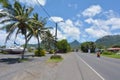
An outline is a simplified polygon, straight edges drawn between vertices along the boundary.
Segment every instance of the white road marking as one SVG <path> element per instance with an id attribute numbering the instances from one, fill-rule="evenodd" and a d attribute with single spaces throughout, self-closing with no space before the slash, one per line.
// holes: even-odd
<path id="1" fill-rule="evenodd" d="M 86 62 L 79 56 L 79 57 L 89 68 L 93 71 L 103 80 L 106 80 L 96 71 Z"/>

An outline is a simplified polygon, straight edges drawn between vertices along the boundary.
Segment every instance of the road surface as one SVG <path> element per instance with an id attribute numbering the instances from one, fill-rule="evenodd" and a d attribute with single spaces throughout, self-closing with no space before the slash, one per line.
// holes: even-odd
<path id="1" fill-rule="evenodd" d="M 62 62 L 58 63 L 46 63 L 46 61 L 50 56 L 49 54 L 48 56 L 39 58 L 36 57 L 32 58 L 31 56 L 32 61 L 29 61 L 21 63 L 14 63 L 10 64 L 2 61 L 0 61 L 0 80 L 120 80 L 120 60 L 118 59 L 113 59 L 104 57 L 98 58 L 94 55 L 92 54 L 76 52 L 73 52 L 69 54 L 62 54 L 62 55 L 64 59 Z M 0 55 L 0 59 L 10 57 L 18 57 L 20 56 L 6 55 Z"/>
<path id="2" fill-rule="evenodd" d="M 104 57 L 97 58 L 96 55 L 85 53 L 79 53 L 81 52 L 75 54 L 77 55 L 90 66 L 98 73 L 101 75 L 99 76 L 101 76 L 106 80 L 120 80 L 120 59 L 116 59 Z"/>
<path id="3" fill-rule="evenodd" d="M 68 56 L 65 56 L 64 61 L 63 60 L 57 71 L 55 80 L 103 80 L 103 78 L 97 74 L 84 63 L 79 56 L 79 55 L 76 54 L 78 53 L 73 53 L 69 54 L 65 54 Z"/>

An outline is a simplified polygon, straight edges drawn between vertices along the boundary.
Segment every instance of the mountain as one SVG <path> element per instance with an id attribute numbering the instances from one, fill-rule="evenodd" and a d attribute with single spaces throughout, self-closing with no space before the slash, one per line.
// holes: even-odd
<path id="1" fill-rule="evenodd" d="M 97 42 L 94 42 L 98 45 L 101 45 L 106 47 L 110 47 L 114 45 L 120 45 L 120 35 L 108 35 L 110 36 L 105 36 L 95 41 Z"/>
<path id="2" fill-rule="evenodd" d="M 76 40 L 72 41 L 74 42 L 69 43 L 71 47 L 71 48 L 76 49 L 74 48 L 79 48 L 80 47 L 80 43 Z"/>

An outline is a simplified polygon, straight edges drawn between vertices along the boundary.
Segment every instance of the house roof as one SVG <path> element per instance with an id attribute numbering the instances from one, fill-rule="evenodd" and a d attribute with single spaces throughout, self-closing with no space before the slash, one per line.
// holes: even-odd
<path id="1" fill-rule="evenodd" d="M 120 48 L 109 48 L 106 50 L 120 50 Z"/>

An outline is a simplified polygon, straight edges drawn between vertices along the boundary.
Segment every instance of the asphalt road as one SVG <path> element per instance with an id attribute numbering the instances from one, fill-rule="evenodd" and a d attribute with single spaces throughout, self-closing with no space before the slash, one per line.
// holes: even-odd
<path id="1" fill-rule="evenodd" d="M 120 80 L 120 59 L 116 59 L 104 57 L 100 56 L 102 57 L 98 58 L 97 59 L 96 55 L 85 53 L 79 53 L 81 52 L 75 54 L 78 55 L 80 59 L 82 59 L 85 63 L 89 64 L 87 65 L 89 66 L 95 71 L 103 78 L 105 79 L 103 80 Z"/>
<path id="2" fill-rule="evenodd" d="M 0 66 L 0 80 L 104 80 L 92 70 L 83 62 L 78 54 L 74 53 L 69 53 L 71 54 L 60 54 L 63 56 L 64 60 L 62 62 L 58 63 L 46 63 L 47 58 L 48 59 L 46 55 L 46 57 L 36 58 L 31 58 L 34 60 L 30 61 L 21 63 L 17 63 L 11 64 L 5 63 L 1 61 Z M 17 56 L 9 55 L 5 55 L 1 56 L 1 58 L 12 57 L 19 57 L 16 55 Z M 49 55 L 48 56 L 49 58 Z"/>
<path id="3" fill-rule="evenodd" d="M 91 69 L 86 65 L 76 53 L 69 53 L 71 54 L 66 54 L 66 55 L 60 66 L 59 66 L 57 71 L 56 74 L 56 78 L 53 80 L 104 80 L 99 76 Z"/>
<path id="4" fill-rule="evenodd" d="M 118 59 L 107 58 L 105 57 L 97 58 L 96 55 L 86 53 L 74 52 L 73 53 L 67 54 L 62 54 L 62 55 L 64 59 L 63 61 L 57 64 L 55 64 L 49 63 L 51 64 L 46 63 L 46 61 L 50 55 L 49 55 L 45 57 L 37 58 L 38 57 L 32 58 L 31 56 L 32 61 L 29 61 L 21 63 L 14 63 L 10 64 L 2 61 L 0 63 L 0 80 L 120 80 L 120 60 Z M 0 55 L 0 59 L 10 57 L 8 58 L 15 57 L 20 57 L 16 55 Z"/>

